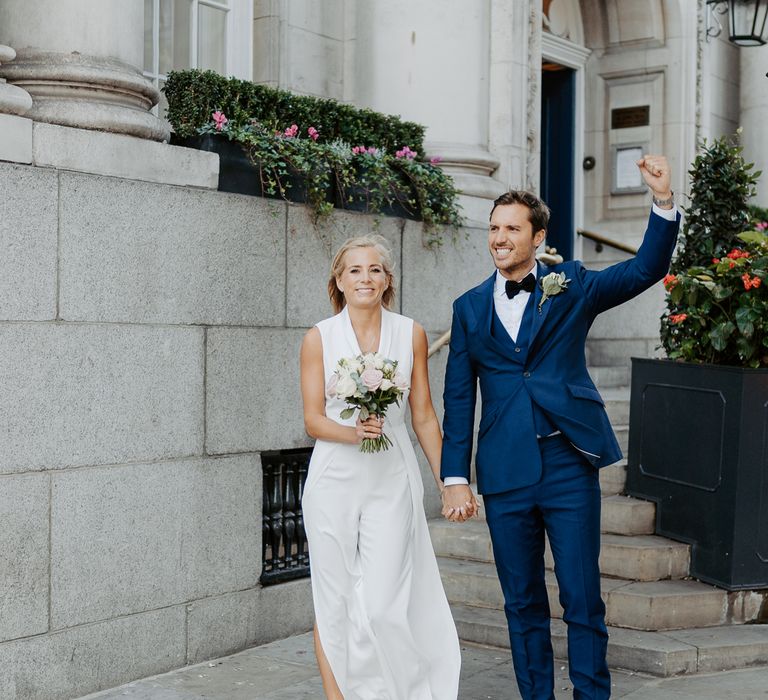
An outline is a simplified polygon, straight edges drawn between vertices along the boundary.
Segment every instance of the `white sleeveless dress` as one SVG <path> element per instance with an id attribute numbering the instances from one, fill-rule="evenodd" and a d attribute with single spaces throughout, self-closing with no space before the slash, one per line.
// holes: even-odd
<path id="1" fill-rule="evenodd" d="M 323 648 L 345 700 L 453 700 L 457 699 L 461 656 L 458 637 L 442 585 L 423 510 L 423 486 L 417 460 L 404 421 L 407 393 L 400 406 L 392 405 L 386 411 L 384 430 L 394 444 L 387 451 L 371 454 L 360 453 L 359 446 L 318 440 L 312 456 L 302 502 L 305 526 L 309 544 L 315 616 Z M 346 307 L 340 314 L 316 324 L 322 336 L 325 382 L 331 377 L 340 358 L 361 355 Z M 379 351 L 389 359 L 398 360 L 398 370 L 410 379 L 413 362 L 413 321 L 383 309 Z M 354 425 L 356 416 L 342 421 L 339 414 L 346 404 L 338 399 L 326 399 L 326 416 L 343 425 Z"/>

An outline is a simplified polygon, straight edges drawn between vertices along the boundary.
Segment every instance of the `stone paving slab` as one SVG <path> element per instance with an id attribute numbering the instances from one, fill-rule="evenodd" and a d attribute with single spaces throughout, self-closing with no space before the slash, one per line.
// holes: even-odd
<path id="1" fill-rule="evenodd" d="M 80 700 L 321 700 L 323 695 L 312 648 L 312 634 L 303 634 L 226 657 L 151 678 L 130 683 L 121 687 L 88 696 Z M 619 671 L 612 671 L 612 697 L 627 700 L 724 700 L 768 700 L 768 667 L 737 671 L 663 679 Z M 463 644 L 460 700 L 520 700 L 514 682 L 509 651 L 501 649 Z M 558 661 L 555 668 L 555 696 L 557 700 L 566 700 L 573 697 L 566 662 Z"/>

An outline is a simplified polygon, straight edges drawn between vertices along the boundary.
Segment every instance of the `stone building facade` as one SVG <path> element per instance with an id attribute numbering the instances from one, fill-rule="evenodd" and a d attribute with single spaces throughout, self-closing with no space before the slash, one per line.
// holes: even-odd
<path id="1" fill-rule="evenodd" d="M 649 200 L 621 167 L 634 148 L 668 153 L 681 197 L 698 140 L 742 129 L 747 155 L 765 169 L 768 151 L 764 127 L 766 49 L 735 49 L 724 36 L 706 38 L 710 15 L 702 0 L 321 0 L 155 0 L 116 2 L 97 0 L 0 0 L 0 377 L 0 647 L 0 699 L 68 698 L 310 628 L 311 608 L 307 581 L 261 587 L 261 451 L 309 445 L 300 418 L 297 367 L 298 344 L 307 327 L 329 313 L 322 295 L 330 253 L 346 236 L 375 227 L 392 242 L 398 262 L 399 310 L 420 320 L 434 338 L 449 327 L 451 299 L 489 273 L 482 228 L 491 199 L 509 186 L 548 190 L 566 213 L 557 246 L 597 267 L 622 258 L 622 252 L 597 251 L 574 232 L 586 228 L 635 245 L 641 238 Z M 438 252 L 425 248 L 418 224 L 339 213 L 317 228 L 303 207 L 217 192 L 218 157 L 169 145 L 160 89 L 168 69 L 199 67 L 393 113 L 427 124 L 427 154 L 439 156 L 462 190 L 468 228 Z M 602 365 L 654 352 L 661 294 L 658 288 L 596 322 L 588 351 Z M 431 364 L 435 395 L 439 398 L 443 356 Z M 428 512 L 435 513 L 434 491 L 427 491 Z M 768 205 L 768 189 L 761 185 L 760 202 Z"/>

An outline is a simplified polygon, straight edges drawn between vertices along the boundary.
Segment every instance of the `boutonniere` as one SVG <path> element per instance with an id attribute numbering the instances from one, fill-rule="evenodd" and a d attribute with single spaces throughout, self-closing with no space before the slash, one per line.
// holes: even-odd
<path id="1" fill-rule="evenodd" d="M 538 308 L 539 313 L 541 313 L 543 304 L 551 297 L 555 296 L 566 290 L 571 279 L 566 279 L 565 273 L 558 273 L 552 272 L 541 278 L 539 282 L 543 292 Z"/>

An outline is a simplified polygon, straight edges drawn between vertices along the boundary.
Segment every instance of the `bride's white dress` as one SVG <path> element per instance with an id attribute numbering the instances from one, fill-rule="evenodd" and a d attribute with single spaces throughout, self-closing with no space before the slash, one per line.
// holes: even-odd
<path id="1" fill-rule="evenodd" d="M 388 407 L 383 430 L 394 443 L 388 450 L 372 454 L 361 454 L 359 446 L 318 440 L 312 456 L 302 502 L 310 555 L 315 616 L 322 645 L 345 700 L 456 700 L 460 667 L 460 650 L 456 630 L 443 589 L 423 510 L 423 486 L 417 460 L 404 421 L 406 396 L 401 404 Z M 413 362 L 413 320 L 383 310 L 379 352 L 398 362 L 398 370 L 410 379 Z M 318 324 L 322 339 L 326 384 L 341 357 L 361 355 L 346 307 L 341 313 Z M 326 416 L 344 425 L 354 425 L 355 419 L 342 420 L 339 414 L 346 404 L 338 399 L 326 399 Z"/>

